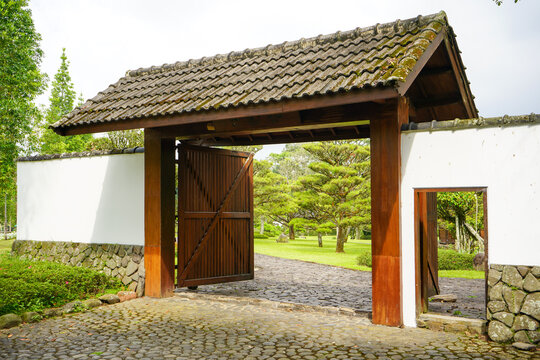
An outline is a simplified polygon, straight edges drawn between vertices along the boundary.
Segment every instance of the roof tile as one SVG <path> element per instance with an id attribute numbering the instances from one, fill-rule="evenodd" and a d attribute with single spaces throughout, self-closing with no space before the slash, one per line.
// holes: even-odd
<path id="1" fill-rule="evenodd" d="M 389 87 L 404 81 L 420 57 L 439 32 L 448 28 L 446 14 L 441 13 L 362 28 L 306 39 L 236 52 L 130 71 L 125 76 L 54 124 L 54 128 L 68 127 L 97 122 L 107 122 L 218 109 L 290 99 L 378 86 Z"/>

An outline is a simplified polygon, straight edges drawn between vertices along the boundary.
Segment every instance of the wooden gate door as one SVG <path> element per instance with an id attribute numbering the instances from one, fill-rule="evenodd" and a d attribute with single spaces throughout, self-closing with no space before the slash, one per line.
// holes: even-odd
<path id="1" fill-rule="evenodd" d="M 253 154 L 212 148 L 191 146 L 181 144 L 178 149 L 178 265 L 177 286 L 182 287 L 254 279 L 253 222 Z"/>
<path id="2" fill-rule="evenodd" d="M 427 302 L 429 297 L 440 293 L 438 281 L 438 253 L 437 230 L 437 192 L 418 192 L 419 216 L 419 224 L 420 248 L 422 287 L 422 299 L 424 311 L 427 311 Z"/>

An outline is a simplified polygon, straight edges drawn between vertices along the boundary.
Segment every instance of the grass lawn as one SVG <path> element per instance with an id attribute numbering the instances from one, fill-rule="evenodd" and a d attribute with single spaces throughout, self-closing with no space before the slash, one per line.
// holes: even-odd
<path id="1" fill-rule="evenodd" d="M 371 271 L 369 267 L 358 265 L 356 259 L 360 252 L 365 251 L 371 251 L 371 240 L 349 240 L 345 245 L 345 253 L 335 253 L 336 242 L 335 237 L 327 236 L 323 237 L 323 248 L 318 248 L 317 236 L 310 236 L 305 239 L 296 239 L 287 243 L 276 243 L 276 238 L 262 239 L 255 239 L 255 252 L 261 254 L 290 259 L 306 261 L 342 267 L 356 270 Z"/>
<path id="2" fill-rule="evenodd" d="M 11 251 L 11 248 L 14 241 L 13 239 L 5 240 L 3 238 L 1 239 L 0 240 L 0 254 L 6 253 Z"/>
<path id="3" fill-rule="evenodd" d="M 345 253 L 335 253 L 336 242 L 335 237 L 329 236 L 323 237 L 323 248 L 318 248 L 316 236 L 310 236 L 303 239 L 298 238 L 288 243 L 276 243 L 276 237 L 265 239 L 255 239 L 255 252 L 261 254 L 290 259 L 299 260 L 342 267 L 350 269 L 366 271 L 371 271 L 371 268 L 357 264 L 357 256 L 362 252 L 371 252 L 371 240 L 349 240 L 345 245 Z M 472 279 L 484 279 L 485 275 L 483 271 L 465 270 L 439 270 L 439 277 L 465 278 Z"/>

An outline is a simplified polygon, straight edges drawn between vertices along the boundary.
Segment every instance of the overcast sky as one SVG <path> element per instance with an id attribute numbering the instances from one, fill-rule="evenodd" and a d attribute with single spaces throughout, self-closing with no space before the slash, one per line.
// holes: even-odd
<path id="1" fill-rule="evenodd" d="M 42 38 L 41 47 L 44 52 L 42 69 L 52 79 L 60 64 L 61 51 L 64 46 L 70 63 L 70 73 L 77 92 L 82 92 L 85 99 L 93 97 L 123 76 L 128 70 L 251 48 L 362 27 L 429 14 L 445 10 L 457 36 L 457 41 L 480 115 L 486 117 L 492 116 L 540 113 L 540 72 L 538 64 L 540 57 L 540 27 L 537 22 L 540 11 L 540 0 L 522 0 L 517 4 L 509 0 L 499 7 L 490 0 L 417 0 L 295 1 L 291 0 L 249 1 L 93 0 L 29 0 L 35 25 Z M 38 100 L 43 104 L 48 104 L 48 92 Z"/>

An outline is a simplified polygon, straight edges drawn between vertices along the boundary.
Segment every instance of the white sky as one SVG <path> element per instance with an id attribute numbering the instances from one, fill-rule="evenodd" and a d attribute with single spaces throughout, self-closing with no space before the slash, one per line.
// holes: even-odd
<path id="1" fill-rule="evenodd" d="M 37 30 L 42 36 L 41 48 L 45 52 L 41 69 L 52 79 L 60 64 L 61 51 L 64 46 L 70 63 L 70 73 L 77 92 L 82 92 L 85 99 L 93 97 L 123 76 L 127 70 L 202 57 L 324 34 L 424 15 L 444 10 L 455 32 L 475 100 L 482 117 L 540 113 L 540 71 L 537 66 L 540 56 L 540 27 L 537 22 L 540 11 L 540 0 L 522 0 L 517 4 L 509 0 L 499 7 L 490 0 L 418 0 L 294 1 L 290 0 L 254 1 L 92 0 L 29 0 Z M 42 104 L 48 104 L 48 92 L 37 101 Z M 266 147 L 258 158 L 279 147 Z"/>

